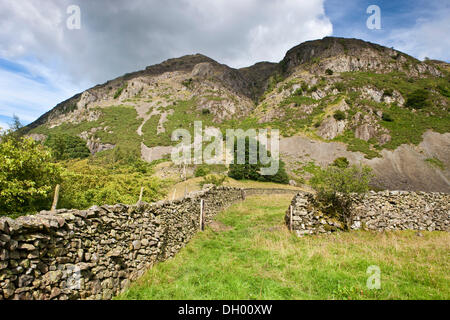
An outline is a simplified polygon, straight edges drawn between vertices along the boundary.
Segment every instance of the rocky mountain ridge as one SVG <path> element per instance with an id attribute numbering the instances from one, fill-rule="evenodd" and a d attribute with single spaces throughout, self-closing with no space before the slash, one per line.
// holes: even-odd
<path id="1" fill-rule="evenodd" d="M 326 146 L 331 143 L 342 144 L 346 152 L 362 154 L 353 160 L 367 162 L 388 157 L 387 152 L 394 152 L 403 145 L 419 145 L 428 131 L 445 135 L 426 140 L 434 149 L 449 146 L 445 133 L 450 131 L 450 122 L 448 114 L 450 85 L 448 63 L 431 60 L 422 62 L 399 51 L 356 39 L 327 37 L 323 39 L 305 42 L 289 50 L 280 63 L 261 62 L 246 68 L 234 69 L 199 54 L 169 60 L 123 76 L 94 87 L 63 102 L 25 128 L 25 132 L 44 139 L 49 135 L 65 132 L 83 138 L 93 154 L 123 148 L 148 161 L 158 160 L 170 152 L 171 132 L 180 127 L 192 129 L 193 120 L 202 120 L 205 126 L 213 126 L 221 128 L 279 128 L 289 150 L 297 154 L 294 159 L 285 154 L 291 175 L 299 177 L 307 160 L 324 165 L 330 162 L 325 152 L 312 158 L 299 155 L 309 140 Z M 413 155 L 414 171 L 432 175 L 431 181 L 436 181 L 436 188 L 414 180 L 414 174 L 408 173 L 404 186 L 427 191 L 450 191 L 449 157 L 429 152 Z M 382 188 L 397 184 L 380 170 L 378 177 Z M 395 177 L 404 177 L 408 163 L 395 165 Z M 410 106 L 419 94 L 420 105 Z M 293 144 L 290 137 L 302 137 Z M 430 167 L 428 163 L 438 163 L 442 166 Z M 418 156 L 423 168 L 415 162 Z M 392 159 L 384 166 L 392 167 Z"/>

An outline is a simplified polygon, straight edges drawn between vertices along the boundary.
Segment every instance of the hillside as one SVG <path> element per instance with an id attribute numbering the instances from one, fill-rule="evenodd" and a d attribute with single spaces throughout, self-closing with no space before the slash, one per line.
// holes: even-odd
<path id="1" fill-rule="evenodd" d="M 83 138 L 92 153 L 98 157 L 118 150 L 149 161 L 159 160 L 170 152 L 171 134 L 177 128 L 191 128 L 194 120 L 202 120 L 204 125 L 224 128 L 279 128 L 282 134 L 281 151 L 291 176 L 299 182 L 308 177 L 308 168 L 315 165 L 325 165 L 340 157 L 347 157 L 352 164 L 361 162 L 371 165 L 377 175 L 375 186 L 381 188 L 450 192 L 450 120 L 449 116 L 450 82 L 449 65 L 445 62 L 430 60 L 422 62 L 399 51 L 360 40 L 328 37 L 321 40 L 305 42 L 289 50 L 280 63 L 261 62 L 246 68 L 234 69 L 199 54 L 169 60 L 141 71 L 131 73 L 92 88 L 63 102 L 28 126 L 23 130 L 37 139 L 64 133 Z"/>

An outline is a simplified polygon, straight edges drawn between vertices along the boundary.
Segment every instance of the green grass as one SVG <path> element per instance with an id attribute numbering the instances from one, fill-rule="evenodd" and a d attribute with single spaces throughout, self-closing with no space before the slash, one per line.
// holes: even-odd
<path id="1" fill-rule="evenodd" d="M 448 255 L 450 238 L 448 233 L 422 232 L 425 237 L 417 237 L 414 231 L 380 233 L 356 232 L 298 238 L 289 232 L 283 224 L 284 215 L 292 196 L 272 196 L 268 197 L 250 197 L 244 202 L 236 204 L 218 216 L 216 220 L 233 229 L 220 232 L 209 228 L 204 232 L 200 233 L 171 260 L 157 264 L 127 290 L 115 299 L 450 299 L 450 290 L 448 273 L 449 265 Z M 370 290 L 366 289 L 367 267 L 377 265 L 381 270 L 381 290 Z"/>

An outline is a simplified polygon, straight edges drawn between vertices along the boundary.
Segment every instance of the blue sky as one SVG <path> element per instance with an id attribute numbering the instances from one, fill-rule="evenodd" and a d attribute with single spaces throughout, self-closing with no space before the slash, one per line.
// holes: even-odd
<path id="1" fill-rule="evenodd" d="M 167 0 L 163 2 L 155 0 L 98 0 L 94 1 L 72 0 L 0 0 L 0 127 L 6 127 L 15 113 L 25 125 L 34 120 L 60 102 L 82 91 L 128 72 L 139 70 L 172 57 L 200 52 L 233 67 L 243 67 L 259 61 L 280 61 L 287 50 L 304 41 L 330 36 L 354 37 L 392 47 L 421 59 L 425 57 L 449 61 L 450 43 L 450 1 L 430 0 L 399 0 L 393 1 L 355 0 Z M 68 16 L 66 9 L 72 3 L 81 7 L 81 30 L 67 30 L 66 23 Z M 381 10 L 381 30 L 371 30 L 366 27 L 367 14 L 366 10 L 369 5 L 378 5 Z"/>

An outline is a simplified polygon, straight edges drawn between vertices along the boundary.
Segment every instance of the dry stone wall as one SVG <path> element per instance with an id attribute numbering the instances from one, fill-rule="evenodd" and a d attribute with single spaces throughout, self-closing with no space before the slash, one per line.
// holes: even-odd
<path id="1" fill-rule="evenodd" d="M 200 228 L 200 207 L 202 199 L 205 224 L 211 221 L 216 214 L 232 203 L 243 199 L 245 195 L 244 190 L 219 186 L 191 194 L 182 199 L 151 204 L 143 203 L 132 205 L 95 206 L 87 210 L 59 210 L 55 213 L 43 212 L 33 216 L 24 216 L 15 220 L 8 218 L 0 218 L 0 299 L 109 299 L 127 287 L 130 282 L 140 276 L 155 263 L 173 257 L 192 237 Z"/>
<path id="2" fill-rule="evenodd" d="M 435 193 L 396 191 L 384 191 L 379 193 L 371 192 L 365 195 L 353 195 L 350 211 L 350 220 L 348 224 L 351 229 L 378 230 L 407 230 L 450 231 L 450 195 L 443 193 Z M 299 193 L 293 199 L 291 205 L 286 214 L 285 220 L 289 228 L 300 236 L 307 234 L 328 233 L 346 228 L 347 224 L 340 218 L 327 215 L 316 208 L 314 195 L 307 193 Z"/>

